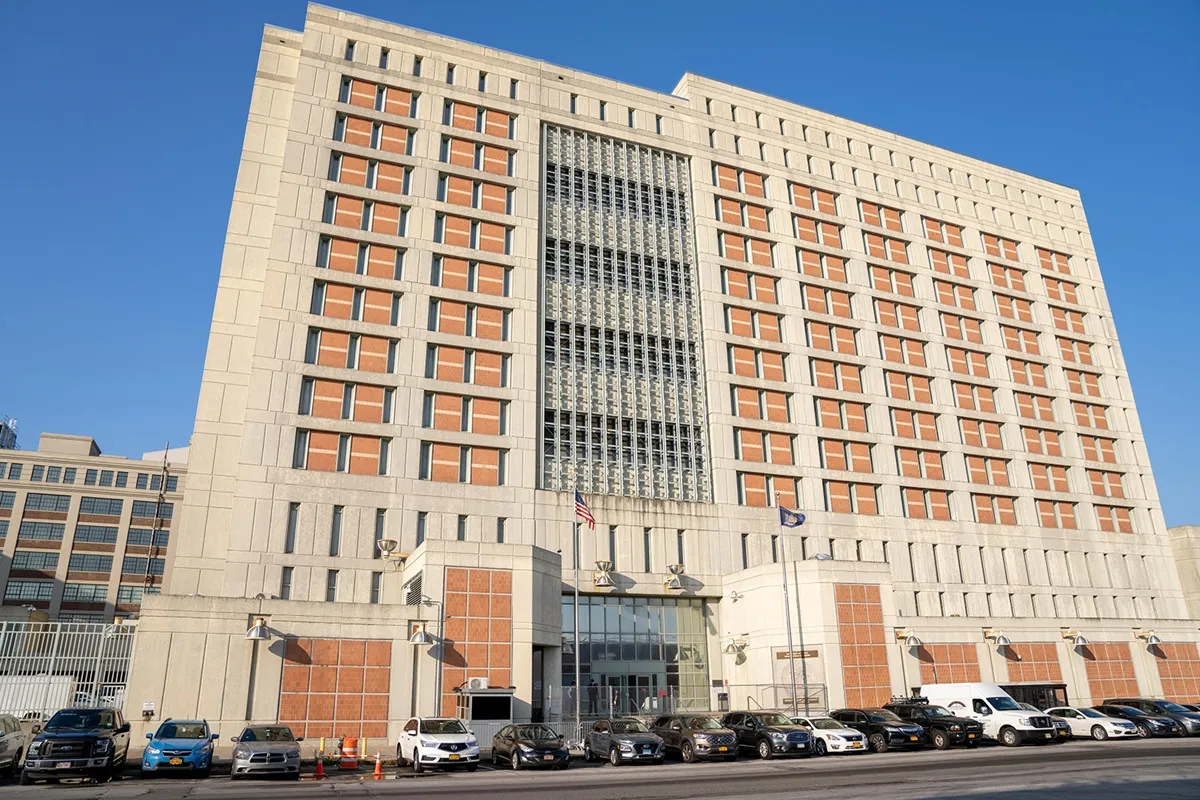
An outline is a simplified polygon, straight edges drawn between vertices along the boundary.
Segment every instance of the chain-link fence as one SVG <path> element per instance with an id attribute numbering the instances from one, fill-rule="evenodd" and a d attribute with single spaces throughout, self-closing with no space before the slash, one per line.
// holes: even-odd
<path id="1" fill-rule="evenodd" d="M 25 720 L 44 720 L 63 707 L 120 707 L 124 705 L 129 668 L 132 656 L 136 629 L 131 626 L 84 623 L 58 623 L 2 622 L 0 626 L 0 711 Z"/>

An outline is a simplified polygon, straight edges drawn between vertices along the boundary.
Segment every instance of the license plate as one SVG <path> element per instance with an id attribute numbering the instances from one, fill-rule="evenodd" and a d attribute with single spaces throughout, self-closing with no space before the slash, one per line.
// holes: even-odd
<path id="1" fill-rule="evenodd" d="M 449 756 L 449 760 L 453 761 L 454 760 L 458 760 L 460 756 L 457 754 L 452 754 Z"/>
<path id="2" fill-rule="evenodd" d="M 968 739 L 972 739 L 976 738 L 976 734 L 972 733 L 969 733 L 968 735 Z"/>
<path id="3" fill-rule="evenodd" d="M 1052 736 L 1052 734 L 1048 733 L 1046 735 L 1045 733 L 1045 738 L 1051 738 Z"/>
<path id="4" fill-rule="evenodd" d="M 914 735 L 915 736 L 910 736 L 910 741 L 911 741 L 915 742 L 919 740 L 919 737 Z"/>
<path id="5" fill-rule="evenodd" d="M 182 765 L 183 761 L 182 758 L 175 757 L 177 758 L 169 758 L 168 764 L 172 766 L 177 766 Z"/>
<path id="6" fill-rule="evenodd" d="M 860 749 L 864 746 L 862 742 L 855 742 L 850 745 L 852 749 Z"/>
<path id="7" fill-rule="evenodd" d="M 554 760 L 554 756 L 552 755 L 544 755 L 543 758 L 544 761 L 550 761 Z"/>
<path id="8" fill-rule="evenodd" d="M 56 769 L 70 769 L 72 766 L 71 762 L 56 762 Z"/>
<path id="9" fill-rule="evenodd" d="M 649 747 L 645 747 L 641 750 L 643 754 L 648 755 L 652 752 L 650 748 Z"/>
<path id="10" fill-rule="evenodd" d="M 728 748 L 727 746 L 719 746 L 718 749 L 719 752 L 725 752 L 729 749 Z"/>

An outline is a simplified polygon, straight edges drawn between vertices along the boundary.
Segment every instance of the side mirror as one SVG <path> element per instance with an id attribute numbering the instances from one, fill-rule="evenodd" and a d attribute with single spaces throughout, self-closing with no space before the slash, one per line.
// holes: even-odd
<path id="1" fill-rule="evenodd" d="M 31 728 L 31 734 L 35 735 L 40 733 L 42 729 L 41 725 L 33 725 Z"/>
<path id="2" fill-rule="evenodd" d="M 124 723 L 116 729 L 116 733 L 129 733 L 131 729 L 130 723 Z"/>
<path id="3" fill-rule="evenodd" d="M 146 733 L 145 736 L 146 739 L 151 740 L 153 739 L 153 734 L 151 733 Z"/>
<path id="4" fill-rule="evenodd" d="M 233 736 L 235 737 L 231 737 L 230 741 L 233 743 L 236 743 L 240 741 L 240 738 L 237 736 Z"/>
<path id="5" fill-rule="evenodd" d="M 211 741 L 215 741 L 219 739 L 219 734 L 215 733 L 211 734 Z"/>
<path id="6" fill-rule="evenodd" d="M 303 737 L 299 737 L 294 740 L 297 742 L 303 742 L 304 740 L 304 738 Z"/>

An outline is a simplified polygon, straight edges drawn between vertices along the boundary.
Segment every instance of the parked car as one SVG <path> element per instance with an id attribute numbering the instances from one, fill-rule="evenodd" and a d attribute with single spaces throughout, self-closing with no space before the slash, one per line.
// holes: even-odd
<path id="1" fill-rule="evenodd" d="M 1162 699 L 1140 698 L 1119 698 L 1106 700 L 1104 704 L 1128 706 L 1135 708 L 1149 714 L 1168 717 L 1181 724 L 1188 735 L 1200 735 L 1200 714 L 1180 704 Z"/>
<path id="2" fill-rule="evenodd" d="M 1046 716 L 1051 716 L 1051 720 L 1055 733 L 1055 737 L 1053 741 L 1062 742 L 1071 739 L 1071 730 L 1069 725 L 1065 720 L 1049 715 Z M 1044 714 L 1046 713 L 1032 704 L 1023 702 L 1018 704 L 1021 708 L 1034 714 Z"/>
<path id="3" fill-rule="evenodd" d="M 657 717 L 650 725 L 651 730 L 663 739 L 665 749 L 678 752 L 684 762 L 712 759 L 735 760 L 738 754 L 737 737 L 734 731 L 724 727 L 715 719 L 709 716 L 684 714 Z"/>
<path id="4" fill-rule="evenodd" d="M 827 716 L 791 716 L 791 722 L 808 731 L 813 738 L 812 743 L 813 754 L 819 756 L 829 753 L 868 753 L 865 735 Z"/>
<path id="5" fill-rule="evenodd" d="M 4 775 L 11 776 L 20 768 L 25 746 L 25 736 L 19 721 L 14 716 L 7 714 L 0 714 L 0 770 Z"/>
<path id="6" fill-rule="evenodd" d="M 1048 709 L 1045 713 L 1055 719 L 1065 721 L 1070 728 L 1072 735 L 1078 737 L 1090 737 L 1101 742 L 1110 738 L 1137 738 L 1139 734 L 1136 725 L 1132 722 L 1122 718 L 1106 715 L 1094 709 L 1062 706 Z"/>
<path id="7" fill-rule="evenodd" d="M 425 769 L 462 767 L 471 772 L 477 771 L 480 756 L 480 749 L 475 735 L 458 718 L 422 717 L 413 717 L 406 722 L 399 736 L 396 753 L 398 766 L 409 762 L 414 773 L 422 773 Z"/>
<path id="8" fill-rule="evenodd" d="M 231 739 L 234 744 L 231 768 L 231 780 L 256 775 L 281 776 L 295 781 L 300 777 L 300 743 L 304 739 L 295 737 L 289 727 L 280 725 L 255 725 L 245 727 L 237 736 Z"/>
<path id="9" fill-rule="evenodd" d="M 795 724 L 784 714 L 773 712 L 757 711 L 753 712 L 731 712 L 722 717 L 721 724 L 735 732 L 739 749 L 754 750 L 762 760 L 782 755 L 808 756 L 813 754 L 813 736 L 805 728 Z"/>
<path id="10" fill-rule="evenodd" d="M 996 740 L 1007 746 L 1015 746 L 1025 743 L 1042 743 L 1055 740 L 1056 734 L 1052 719 L 1043 713 L 1032 714 L 1020 706 L 1015 700 L 996 684 L 976 683 L 960 683 L 956 684 L 934 684 L 921 686 L 919 693 L 931 702 L 944 706 L 954 714 L 976 720 L 982 724 L 985 738 Z"/>
<path id="11" fill-rule="evenodd" d="M 531 767 L 550 767 L 558 769 L 568 769 L 570 761 L 570 753 L 562 736 L 546 725 L 540 724 L 518 724 L 506 726 L 496 733 L 492 740 L 491 761 L 493 765 L 498 766 L 502 760 L 507 761 L 513 770 Z"/>
<path id="12" fill-rule="evenodd" d="M 98 780 L 108 780 L 117 774 L 127 761 L 130 727 L 118 709 L 71 708 L 58 711 L 47 722 L 44 728 L 33 726 L 34 739 L 28 748 L 20 780 L 21 785 L 28 785 L 40 780 L 67 778 L 92 778 Z"/>
<path id="13" fill-rule="evenodd" d="M 661 764 L 665 757 L 664 740 L 648 728 L 644 723 L 634 718 L 599 719 L 585 735 L 583 748 L 585 761 L 607 758 L 614 767 L 627 762 L 650 762 Z"/>
<path id="14" fill-rule="evenodd" d="M 1194 704 L 1184 703 L 1179 705 L 1181 705 L 1191 711 L 1200 712 L 1200 704 Z"/>
<path id="15" fill-rule="evenodd" d="M 1169 717 L 1157 715 L 1152 715 L 1130 706 L 1102 704 L 1092 707 L 1096 710 L 1107 715 L 1126 719 L 1134 723 L 1140 736 L 1145 739 L 1154 736 L 1181 736 L 1186 735 L 1182 725 Z"/>
<path id="16" fill-rule="evenodd" d="M 174 720 L 168 719 L 161 724 L 155 733 L 146 733 L 146 738 L 150 740 L 143 750 L 141 769 L 141 777 L 148 777 L 159 772 L 191 772 L 200 777 L 208 777 L 211 773 L 213 757 L 213 742 L 220 737 L 211 732 L 205 720 Z"/>
<path id="17" fill-rule="evenodd" d="M 924 731 L 931 744 L 938 750 L 944 750 L 956 745 L 962 745 L 970 748 L 976 747 L 983 736 L 983 727 L 980 722 L 953 714 L 943 706 L 931 704 L 924 698 L 914 698 L 903 702 L 895 701 L 884 705 L 884 709 L 892 712 L 906 722 L 920 726 Z"/>
<path id="18" fill-rule="evenodd" d="M 841 709 L 830 713 L 831 717 L 866 736 L 868 745 L 873 752 L 882 753 L 894 748 L 921 749 L 929 742 L 924 729 L 919 725 L 906 722 L 894 713 L 881 707 L 868 709 Z"/>

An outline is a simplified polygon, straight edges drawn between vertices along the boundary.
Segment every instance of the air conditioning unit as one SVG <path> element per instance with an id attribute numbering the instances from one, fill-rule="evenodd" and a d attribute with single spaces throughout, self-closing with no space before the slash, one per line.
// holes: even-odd
<path id="1" fill-rule="evenodd" d="M 468 680 L 467 687 L 469 691 L 481 690 L 485 690 L 489 688 L 489 683 L 488 678 L 482 677 L 473 677 Z"/>

